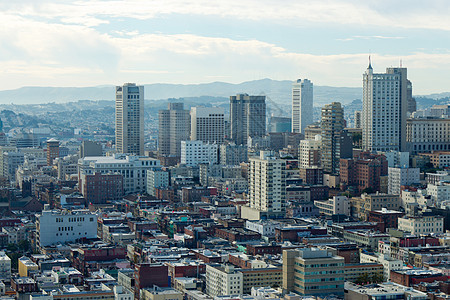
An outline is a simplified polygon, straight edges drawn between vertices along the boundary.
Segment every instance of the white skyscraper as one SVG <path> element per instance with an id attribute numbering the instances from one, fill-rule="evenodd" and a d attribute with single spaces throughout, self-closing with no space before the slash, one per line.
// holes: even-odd
<path id="1" fill-rule="evenodd" d="M 219 107 L 191 107 L 191 140 L 197 140 L 202 141 L 206 143 L 215 143 L 220 144 L 224 142 L 225 134 L 225 124 L 224 109 Z"/>
<path id="2" fill-rule="evenodd" d="M 303 133 L 305 127 L 313 123 L 313 84 L 310 80 L 306 79 L 299 79 L 293 83 L 292 92 L 292 131 L 295 132 Z"/>
<path id="3" fill-rule="evenodd" d="M 138 155 L 144 155 L 144 86 L 138 86 L 134 83 L 126 83 L 122 86 L 116 86 L 116 117 L 115 121 L 116 127 L 116 150 L 120 153 L 128 153 Z"/>
<path id="4" fill-rule="evenodd" d="M 385 73 L 373 73 L 371 63 L 363 75 L 363 100 L 362 123 L 362 133 L 363 149 L 373 152 L 380 151 L 406 151 L 406 128 L 407 106 L 407 68 L 387 68 Z"/>

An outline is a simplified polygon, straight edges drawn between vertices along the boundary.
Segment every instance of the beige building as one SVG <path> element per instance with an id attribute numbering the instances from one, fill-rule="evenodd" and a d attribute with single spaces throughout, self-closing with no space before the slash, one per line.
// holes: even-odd
<path id="1" fill-rule="evenodd" d="M 349 199 L 345 196 L 333 196 L 333 198 L 326 200 L 318 200 L 314 201 L 314 205 L 318 208 L 320 213 L 326 215 L 330 216 L 339 214 L 344 215 L 350 215 L 350 204 Z"/>
<path id="2" fill-rule="evenodd" d="M 377 274 L 381 276 L 383 276 L 383 265 L 378 263 L 371 262 L 369 263 L 346 264 L 345 263 L 344 271 L 344 275 L 345 281 L 354 282 L 366 274 L 370 276 Z"/>
<path id="3" fill-rule="evenodd" d="M 411 118 L 406 120 L 406 140 L 408 145 L 408 149 L 411 154 L 415 154 L 423 152 L 440 151 L 438 150 L 450 151 L 450 118 Z"/>
<path id="4" fill-rule="evenodd" d="M 398 229 L 409 232 L 412 234 L 416 234 L 418 235 L 423 234 L 427 235 L 433 233 L 444 233 L 444 216 L 434 215 L 430 213 L 425 213 L 420 216 L 405 216 L 398 219 Z"/>
<path id="5" fill-rule="evenodd" d="M 351 206 L 351 210 L 354 217 L 358 217 L 366 221 L 368 216 L 369 211 L 380 210 L 384 208 L 391 210 L 398 210 L 401 204 L 401 200 L 399 195 L 395 195 L 380 193 L 373 194 L 362 194 L 361 197 L 354 197 L 350 199 Z"/>
<path id="6" fill-rule="evenodd" d="M 206 265 L 206 293 L 212 297 L 224 295 L 243 295 L 243 273 L 242 273 L 235 269 L 235 267 L 231 265 Z"/>
<path id="7" fill-rule="evenodd" d="M 329 250 L 320 250 L 317 248 L 306 248 L 299 250 L 283 250 L 283 289 L 289 291 L 293 291 L 302 295 L 309 295 L 313 296 L 333 294 L 343 296 L 345 276 L 344 271 L 344 258 L 339 256 L 334 256 Z"/>
<path id="8" fill-rule="evenodd" d="M 298 160 L 299 160 L 298 164 L 299 168 L 308 168 L 314 166 L 320 166 L 320 152 L 321 140 L 320 136 L 317 136 L 313 139 L 301 140 L 299 146 L 299 155 Z"/>
<path id="9" fill-rule="evenodd" d="M 240 271 L 243 275 L 243 294 L 250 294 L 253 287 L 280 287 L 282 284 L 282 269 L 273 266 L 270 266 L 263 268 L 241 269 Z"/>

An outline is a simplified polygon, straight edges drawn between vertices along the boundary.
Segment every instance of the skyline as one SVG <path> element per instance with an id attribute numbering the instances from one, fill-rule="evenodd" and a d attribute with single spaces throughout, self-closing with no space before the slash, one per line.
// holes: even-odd
<path id="1" fill-rule="evenodd" d="M 383 73 L 387 67 L 402 65 L 408 68 L 408 78 L 412 81 L 414 95 L 444 92 L 449 91 L 447 78 L 450 78 L 450 21 L 446 17 L 450 11 L 446 1 L 399 1 L 392 3 L 385 1 L 362 3 L 355 1 L 287 1 L 282 5 L 273 1 L 228 1 L 224 3 L 212 3 L 208 1 L 138 1 L 38 1 L 21 1 L 0 4 L 3 26 L 0 30 L 0 39 L 6 42 L 0 44 L 0 53 L 3 67 L 0 73 L 0 91 L 29 86 L 75 86 L 80 87 L 135 82 L 140 84 L 163 83 L 195 84 L 218 81 L 236 83 L 266 78 L 294 81 L 298 78 L 308 78 L 316 85 L 352 87 L 362 87 L 362 75 L 368 64 L 370 54 L 375 73 Z"/>

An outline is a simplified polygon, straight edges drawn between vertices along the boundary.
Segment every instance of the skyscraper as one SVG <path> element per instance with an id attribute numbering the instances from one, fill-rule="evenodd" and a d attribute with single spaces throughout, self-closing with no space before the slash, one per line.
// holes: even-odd
<path id="1" fill-rule="evenodd" d="M 122 86 L 116 86 L 116 118 L 115 122 L 116 126 L 116 150 L 120 153 L 128 153 L 138 155 L 144 155 L 144 86 L 138 86 L 134 83 L 126 83 Z"/>
<path id="2" fill-rule="evenodd" d="M 220 144 L 224 142 L 225 132 L 224 109 L 219 107 L 192 107 L 191 110 L 191 140 L 198 140 L 202 141 L 206 143 L 216 143 Z"/>
<path id="3" fill-rule="evenodd" d="M 230 110 L 231 140 L 238 145 L 246 145 L 248 137 L 257 137 L 265 135 L 266 131 L 266 96 L 250 96 L 247 94 L 238 94 L 235 96 L 230 96 Z"/>
<path id="4" fill-rule="evenodd" d="M 334 102 L 324 106 L 321 111 L 321 131 L 322 141 L 321 152 L 322 150 L 321 163 L 324 171 L 333 174 L 339 174 L 339 169 L 341 144 L 341 135 L 344 128 L 344 111 L 340 102 Z"/>
<path id="5" fill-rule="evenodd" d="M 362 127 L 362 112 L 360 111 L 355 111 L 354 114 L 354 128 L 361 129 Z"/>
<path id="6" fill-rule="evenodd" d="M 313 84 L 310 80 L 306 79 L 299 79 L 293 83 L 292 90 L 292 132 L 304 133 L 303 132 L 306 126 L 313 123 Z"/>
<path id="7" fill-rule="evenodd" d="M 189 110 L 184 110 L 184 103 L 168 103 L 168 110 L 159 110 L 159 126 L 158 147 L 159 155 L 164 156 L 173 156 L 180 157 L 181 153 L 181 141 L 189 140 L 190 136 L 190 117 Z"/>
<path id="8" fill-rule="evenodd" d="M 362 132 L 363 150 L 374 152 L 381 151 L 406 151 L 406 122 L 408 102 L 408 91 L 407 68 L 387 68 L 385 73 L 374 73 L 371 65 L 369 61 L 369 65 L 363 76 L 363 100 L 362 123 Z"/>

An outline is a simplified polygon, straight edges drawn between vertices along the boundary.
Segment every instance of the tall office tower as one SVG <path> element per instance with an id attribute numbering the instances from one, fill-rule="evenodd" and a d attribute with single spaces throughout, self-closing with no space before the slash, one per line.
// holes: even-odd
<path id="1" fill-rule="evenodd" d="M 381 151 L 406 151 L 406 124 L 408 91 L 407 68 L 387 68 L 385 73 L 374 73 L 371 65 L 369 61 L 369 65 L 363 76 L 363 100 L 362 123 L 362 132 L 363 150 L 374 152 Z"/>
<path id="2" fill-rule="evenodd" d="M 344 129 L 344 110 L 339 102 L 334 102 L 324 106 L 321 111 L 321 130 L 322 142 L 321 149 L 322 153 L 321 160 L 321 164 L 325 172 L 333 174 L 339 174 L 340 153 L 341 147 L 340 143 L 342 130 Z"/>
<path id="3" fill-rule="evenodd" d="M 362 112 L 360 111 L 355 111 L 354 114 L 354 128 L 360 129 L 361 127 L 362 129 Z"/>
<path id="4" fill-rule="evenodd" d="M 273 214 L 281 214 L 285 213 L 286 207 L 286 161 L 278 158 L 274 156 L 273 152 L 269 151 L 261 151 L 259 157 L 254 157 L 250 158 L 249 190 L 250 207 L 258 211 Z"/>
<path id="5" fill-rule="evenodd" d="M 48 166 L 52 166 L 53 164 L 53 160 L 58 157 L 59 157 L 59 150 L 60 142 L 57 140 L 52 138 L 52 139 L 47 140 L 47 164 Z"/>
<path id="6" fill-rule="evenodd" d="M 206 143 L 216 143 L 220 144 L 224 142 L 225 134 L 224 109 L 217 107 L 192 107 L 191 110 L 191 140 L 198 140 L 202 141 Z"/>
<path id="7" fill-rule="evenodd" d="M 173 156 L 180 157 L 181 153 L 181 141 L 189 140 L 190 130 L 190 119 L 189 110 L 184 110 L 184 103 L 168 103 L 168 110 L 159 110 L 159 126 L 158 147 L 159 155 L 164 156 Z"/>
<path id="8" fill-rule="evenodd" d="M 122 86 L 116 86 L 116 118 L 115 122 L 116 126 L 116 131 L 115 135 L 116 139 L 116 150 L 120 153 L 126 153 L 138 155 L 144 155 L 144 86 L 138 86 L 134 83 L 126 83 Z"/>
<path id="9" fill-rule="evenodd" d="M 266 131 L 266 96 L 250 96 L 247 94 L 238 94 L 235 96 L 230 96 L 230 116 L 231 140 L 238 145 L 246 145 L 248 137 L 259 137 L 265 135 Z"/>
<path id="10" fill-rule="evenodd" d="M 292 90 L 292 132 L 302 133 L 307 125 L 313 124 L 313 84 L 310 80 L 306 79 L 299 79 L 293 83 Z"/>
<path id="11" fill-rule="evenodd" d="M 412 95 L 412 84 L 410 80 L 407 80 L 407 112 L 408 116 L 410 115 L 417 110 L 417 104 L 415 99 Z"/>

